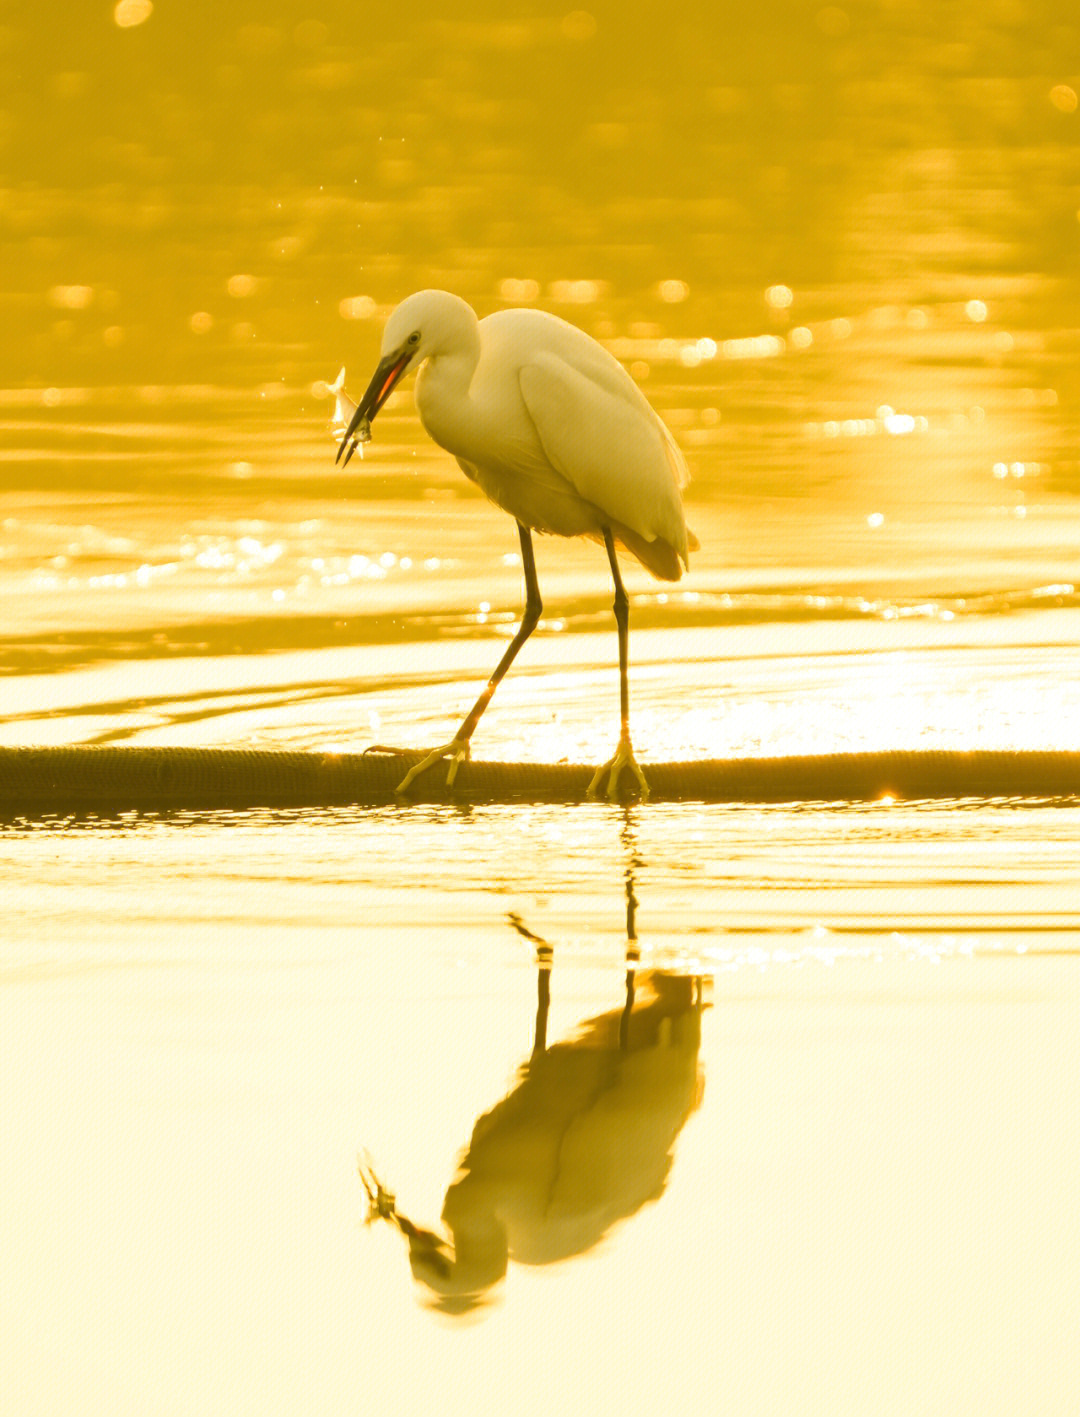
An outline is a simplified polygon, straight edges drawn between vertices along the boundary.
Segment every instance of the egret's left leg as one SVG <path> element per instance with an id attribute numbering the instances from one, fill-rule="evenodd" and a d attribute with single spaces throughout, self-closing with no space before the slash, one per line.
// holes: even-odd
<path id="1" fill-rule="evenodd" d="M 618 799 L 618 782 L 623 768 L 629 768 L 637 781 L 642 801 L 649 797 L 649 789 L 643 774 L 634 757 L 629 728 L 628 659 L 629 601 L 622 581 L 611 531 L 605 527 L 604 538 L 615 587 L 614 610 L 618 632 L 620 671 L 620 695 L 621 729 L 618 746 L 612 759 L 597 769 L 588 789 L 588 796 L 598 796 L 605 774 L 609 774 L 607 796 L 612 800 Z"/>
<path id="2" fill-rule="evenodd" d="M 416 778 L 440 761 L 449 760 L 450 765 L 446 781 L 448 787 L 452 786 L 461 763 L 468 759 L 472 734 L 499 684 L 522 646 L 538 624 L 543 608 L 537 580 L 531 534 L 524 524 L 518 523 L 519 537 L 526 590 L 526 600 L 521 625 L 482 692 L 451 742 L 433 750 L 419 763 L 412 767 L 395 790 L 397 794 L 404 794 Z"/>

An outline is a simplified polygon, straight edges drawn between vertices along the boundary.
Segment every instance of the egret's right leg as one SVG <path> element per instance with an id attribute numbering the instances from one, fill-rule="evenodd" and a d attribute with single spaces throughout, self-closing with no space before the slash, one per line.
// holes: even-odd
<path id="1" fill-rule="evenodd" d="M 628 663 L 629 600 L 621 577 L 611 529 L 604 528 L 604 539 L 615 589 L 614 611 L 617 627 L 620 670 L 620 710 L 621 730 L 619 740 L 614 757 L 595 771 L 586 793 L 591 798 L 597 797 L 606 774 L 608 778 L 607 797 L 613 801 L 618 800 L 618 785 L 623 768 L 629 768 L 637 781 L 639 795 L 642 801 L 649 798 L 649 787 L 634 756 L 630 735 L 629 720 Z"/>
<path id="2" fill-rule="evenodd" d="M 536 574 L 531 532 L 520 522 L 518 527 L 526 589 L 526 601 L 521 625 L 482 692 L 451 742 L 435 749 L 410 770 L 396 789 L 397 794 L 405 793 L 416 778 L 438 762 L 449 758 L 450 764 L 447 776 L 447 786 L 452 786 L 459 767 L 469 756 L 471 737 L 495 691 L 520 649 L 535 628 L 543 611 Z"/>

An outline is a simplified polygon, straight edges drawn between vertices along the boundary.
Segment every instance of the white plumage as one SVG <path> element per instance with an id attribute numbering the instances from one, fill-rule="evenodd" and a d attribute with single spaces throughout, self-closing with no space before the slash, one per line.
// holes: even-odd
<path id="1" fill-rule="evenodd" d="M 479 321 L 465 302 L 441 292 L 421 292 L 402 303 L 389 320 L 383 342 L 384 354 L 400 344 L 399 331 L 414 325 L 422 330 L 421 353 L 428 352 L 428 328 L 434 329 L 428 361 L 417 380 L 416 399 L 421 421 L 434 440 L 452 454 L 490 499 L 532 530 L 568 536 L 587 535 L 602 540 L 603 525 L 631 533 L 626 543 L 659 577 L 677 579 L 687 561 L 688 543 L 679 489 L 687 482 L 685 463 L 670 434 L 626 371 L 607 350 L 574 326 L 548 313 L 527 309 L 504 310 Z"/>
<path id="2" fill-rule="evenodd" d="M 626 680 L 628 608 L 613 545 L 624 545 L 659 579 L 678 580 L 696 542 L 685 525 L 680 490 L 688 480 L 685 462 L 671 434 L 618 361 L 591 337 L 557 316 L 531 309 L 502 310 L 479 321 L 468 303 L 445 291 L 427 290 L 409 296 L 392 313 L 384 330 L 381 361 L 342 441 L 338 456 L 366 428 L 407 368 L 421 366 L 415 396 L 421 422 L 434 441 L 453 455 L 467 476 L 518 522 L 527 588 L 526 612 L 520 632 L 452 744 L 436 750 L 406 777 L 400 791 L 436 760 L 451 757 L 450 783 L 467 752 L 471 734 L 505 670 L 539 618 L 540 604 L 529 532 L 586 537 L 606 544 L 615 584 L 622 694 L 622 731 L 616 755 L 595 776 L 589 790 L 595 792 L 604 772 L 610 772 L 609 795 L 615 797 L 621 767 L 631 767 L 645 796 L 648 791 L 630 747 Z"/>

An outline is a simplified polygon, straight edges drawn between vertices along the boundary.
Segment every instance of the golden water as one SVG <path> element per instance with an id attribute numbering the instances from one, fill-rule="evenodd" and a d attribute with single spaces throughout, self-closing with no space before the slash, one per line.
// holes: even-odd
<path id="1" fill-rule="evenodd" d="M 670 425 L 691 465 L 686 514 L 703 547 L 678 587 L 630 568 L 633 725 L 641 760 L 890 748 L 1077 748 L 1079 716 L 1080 25 L 1066 6 L 1027 0 L 644 8 L 416 4 L 376 14 L 354 5 L 185 7 L 127 1 L 0 18 L 0 741 L 347 747 L 445 740 L 512 634 L 522 594 L 513 528 L 422 434 L 407 385 L 392 396 L 362 460 L 334 469 L 326 385 L 343 363 L 354 395 L 366 385 L 386 312 L 413 288 L 447 286 L 486 312 L 529 303 L 569 317 L 614 350 Z M 648 1411 L 678 1403 L 727 1412 L 1066 1413 L 1078 1407 L 1077 806 L 1063 801 L 770 808 L 429 808 L 4 823 L 0 830 L 5 1412 Z M 477 731 L 477 755 L 600 761 L 614 746 L 617 693 L 610 582 L 596 547 L 538 542 L 544 620 Z M 461 1293 L 438 1304 L 393 1223 L 364 1228 L 363 1152 Z M 533 1056 L 545 978 L 516 922 L 553 949 L 545 1054 Z M 628 943 L 641 955 L 627 1049 L 619 1050 Z M 438 1217 L 471 1137 L 467 1180 Z"/>

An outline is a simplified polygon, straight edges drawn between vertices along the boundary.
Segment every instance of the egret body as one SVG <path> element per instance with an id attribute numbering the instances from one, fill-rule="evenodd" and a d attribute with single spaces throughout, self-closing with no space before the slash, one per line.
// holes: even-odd
<path id="1" fill-rule="evenodd" d="M 437 748 L 409 772 L 397 790 L 405 791 L 416 777 L 442 759 L 449 759 L 448 785 L 467 756 L 472 735 L 497 686 L 539 620 L 542 609 L 531 532 L 588 537 L 605 545 L 614 581 L 620 664 L 621 731 L 615 755 L 596 772 L 588 792 L 597 793 L 608 775 L 608 796 L 615 798 L 622 769 L 630 768 L 644 797 L 649 789 L 633 755 L 629 726 L 628 679 L 628 604 L 615 549 L 624 546 L 659 579 L 678 580 L 696 542 L 686 528 L 680 492 L 688 479 L 685 462 L 671 434 L 618 361 L 591 337 L 558 317 L 532 309 L 508 309 L 479 320 L 467 302 L 445 291 L 427 290 L 411 295 L 395 308 L 385 325 L 379 365 L 349 424 L 337 455 L 347 461 L 391 391 L 408 370 L 417 367 L 416 401 L 421 422 L 434 441 L 455 457 L 465 474 L 517 521 L 527 597 L 521 627 L 452 742 Z"/>

